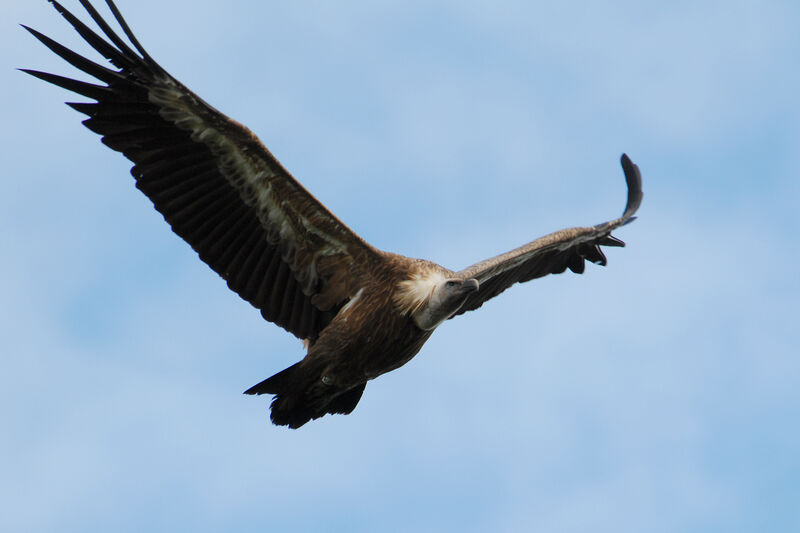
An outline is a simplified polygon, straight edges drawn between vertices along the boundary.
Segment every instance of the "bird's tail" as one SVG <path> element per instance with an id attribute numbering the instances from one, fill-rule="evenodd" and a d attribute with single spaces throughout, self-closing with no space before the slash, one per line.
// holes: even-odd
<path id="1" fill-rule="evenodd" d="M 271 421 L 277 425 L 285 425 L 295 429 L 300 427 L 312 419 L 320 418 L 326 414 L 349 414 L 356 406 L 364 390 L 366 383 L 362 383 L 349 389 L 338 388 L 334 385 L 324 383 L 322 379 L 322 368 L 316 368 L 305 361 L 301 361 L 268 378 L 247 390 L 244 394 L 275 394 L 271 404 Z"/>

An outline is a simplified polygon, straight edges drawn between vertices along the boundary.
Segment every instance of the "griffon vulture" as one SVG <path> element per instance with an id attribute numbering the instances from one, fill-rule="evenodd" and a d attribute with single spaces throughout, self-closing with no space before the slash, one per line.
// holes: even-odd
<path id="1" fill-rule="evenodd" d="M 640 171 L 625 154 L 620 158 L 628 189 L 627 204 L 621 217 L 595 226 L 566 229 L 539 238 L 516 249 L 455 272 L 432 262 L 381 251 L 364 241 L 297 182 L 250 130 L 216 110 L 171 76 L 142 47 L 111 0 L 105 0 L 129 42 L 120 37 L 87 0 L 79 0 L 105 37 L 101 36 L 54 0 L 55 8 L 91 46 L 112 64 L 108 66 L 90 61 L 31 28 L 24 27 L 59 57 L 100 81 L 99 85 L 33 70 L 23 71 L 94 101 L 67 104 L 88 117 L 82 124 L 102 136 L 102 142 L 135 163 L 130 174 L 169 224 L 234 291 L 259 310 L 264 317 L 306 342 L 307 355 L 299 362 L 246 390 L 247 394 L 272 394 L 271 419 L 275 424 L 297 428 L 328 413 L 349 414 L 357 405 L 367 382 L 408 362 L 443 321 L 476 308 L 514 284 L 567 270 L 582 274 L 586 260 L 602 265 L 607 262 L 600 246 L 624 246 L 610 232 L 632 221 L 642 199 Z"/>

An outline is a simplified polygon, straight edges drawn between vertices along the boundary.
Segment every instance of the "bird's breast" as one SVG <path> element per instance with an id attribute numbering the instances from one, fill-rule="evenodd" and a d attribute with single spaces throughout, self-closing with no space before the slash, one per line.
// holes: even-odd
<path id="1" fill-rule="evenodd" d="M 419 329 L 409 316 L 401 313 L 393 303 L 390 296 L 372 293 L 366 288 L 358 291 L 354 297 L 342 308 L 334 319 L 323 332 L 313 348 L 314 356 L 328 358 L 333 366 L 338 368 L 338 375 L 351 375 L 354 379 L 369 380 L 401 366 L 410 360 L 420 349 L 432 332 Z"/>

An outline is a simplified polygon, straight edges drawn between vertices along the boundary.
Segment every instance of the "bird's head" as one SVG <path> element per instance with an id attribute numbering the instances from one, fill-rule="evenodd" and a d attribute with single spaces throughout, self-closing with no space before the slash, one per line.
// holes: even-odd
<path id="1" fill-rule="evenodd" d="M 434 275 L 428 275 L 416 277 L 402 282 L 396 295 L 395 299 L 402 311 L 411 315 L 416 325 L 424 330 L 431 330 L 435 328 L 452 315 L 463 305 L 469 295 L 479 289 L 479 282 L 475 279 L 448 278 L 438 272 Z"/>

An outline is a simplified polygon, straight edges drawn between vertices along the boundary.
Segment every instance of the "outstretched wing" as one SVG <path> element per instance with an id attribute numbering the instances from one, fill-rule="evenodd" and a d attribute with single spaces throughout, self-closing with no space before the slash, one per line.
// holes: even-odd
<path id="1" fill-rule="evenodd" d="M 79 0 L 106 37 L 102 37 L 53 0 L 56 9 L 90 45 L 114 65 L 116 70 L 94 63 L 36 31 L 26 27 L 44 45 L 72 65 L 104 83 L 97 85 L 38 71 L 24 70 L 29 74 L 96 101 L 67 104 L 90 117 L 82 123 L 101 136 L 107 146 L 122 153 L 135 164 L 131 171 L 138 188 L 145 193 L 177 234 L 187 241 L 205 262 L 226 280 L 229 287 L 257 308 L 263 316 L 301 338 L 314 340 L 352 293 L 362 266 L 381 259 L 378 253 L 343 224 L 293 178 L 249 130 L 208 105 L 159 66 L 140 45 L 111 0 L 105 0 L 135 51 L 116 33 L 87 0 Z"/>
<path id="2" fill-rule="evenodd" d="M 642 201 L 641 176 L 639 168 L 623 153 L 621 161 L 628 188 L 627 204 L 623 214 L 620 218 L 591 227 L 582 227 L 566 229 L 547 235 L 511 251 L 473 265 L 457 273 L 462 279 L 475 278 L 480 282 L 480 289 L 471 295 L 456 315 L 478 308 L 486 301 L 501 293 L 515 283 L 524 282 L 550 274 L 563 273 L 567 268 L 576 273 L 583 273 L 586 260 L 602 265 L 607 263 L 600 246 L 624 246 L 624 243 L 611 235 L 612 231 L 634 220 L 634 215 Z"/>

